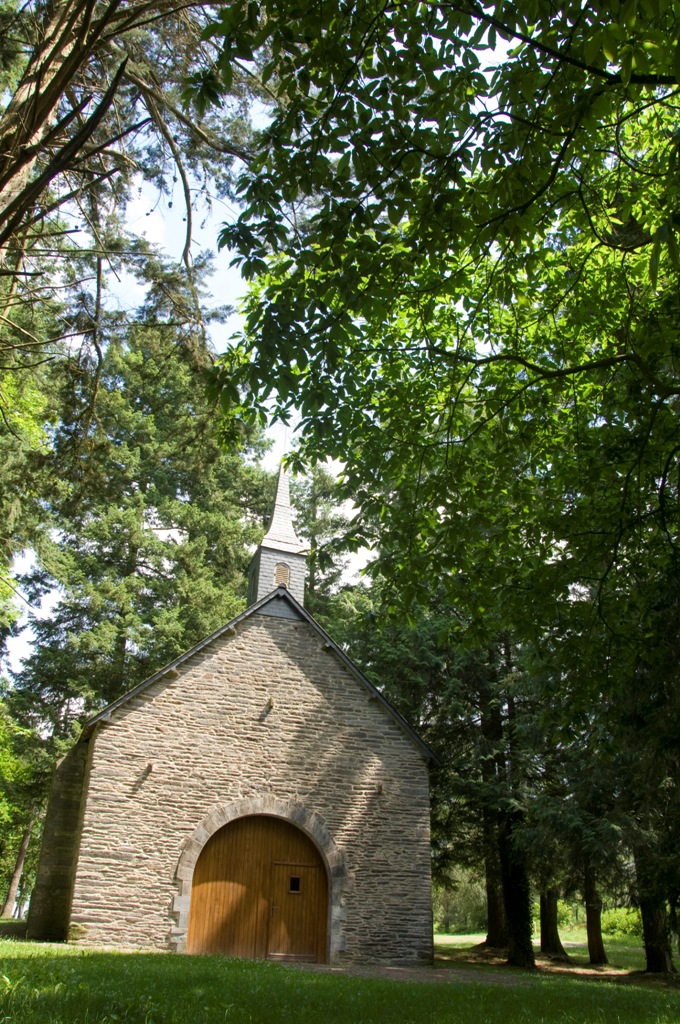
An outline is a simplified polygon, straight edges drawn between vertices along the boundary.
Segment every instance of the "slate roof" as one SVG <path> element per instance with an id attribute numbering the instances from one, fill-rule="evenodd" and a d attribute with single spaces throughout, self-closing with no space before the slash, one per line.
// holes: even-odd
<path id="1" fill-rule="evenodd" d="M 302 554 L 307 552 L 307 547 L 296 535 L 293 523 L 288 477 L 282 466 L 279 472 L 274 508 L 268 530 L 259 547 L 295 554 Z"/>

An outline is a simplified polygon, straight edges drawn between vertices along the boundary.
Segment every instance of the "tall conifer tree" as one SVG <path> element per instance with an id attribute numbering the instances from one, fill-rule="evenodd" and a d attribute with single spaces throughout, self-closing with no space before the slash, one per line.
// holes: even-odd
<path id="1" fill-rule="evenodd" d="M 36 647 L 15 679 L 9 700 L 18 719 L 56 737 L 67 737 L 75 720 L 82 720 L 198 641 L 239 611 L 243 605 L 245 570 L 261 527 L 269 481 L 253 460 L 264 449 L 261 438 L 234 420 L 220 428 L 204 395 L 203 376 L 212 356 L 195 332 L 169 320 L 163 307 L 169 289 L 157 283 L 137 323 L 119 332 L 113 324 L 101 366 L 81 366 L 81 394 L 68 393 L 71 401 L 54 439 L 50 471 L 59 470 L 61 479 L 45 503 L 53 524 L 51 534 L 42 540 L 39 567 L 24 583 L 31 595 L 56 589 L 59 598 L 49 615 L 35 623 Z M 81 412 L 96 394 L 87 418 Z"/>

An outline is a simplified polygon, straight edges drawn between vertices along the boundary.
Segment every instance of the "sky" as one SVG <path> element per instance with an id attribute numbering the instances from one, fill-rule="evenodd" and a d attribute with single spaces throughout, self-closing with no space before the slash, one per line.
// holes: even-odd
<path id="1" fill-rule="evenodd" d="M 163 250 L 170 259 L 180 260 L 185 238 L 185 225 L 182 219 L 182 193 L 166 198 L 149 188 L 143 187 L 129 205 L 126 218 L 129 228 Z M 200 216 L 195 217 L 193 228 L 194 253 L 208 249 L 215 253 L 215 273 L 209 281 L 216 305 L 232 304 L 237 309 L 247 287 L 237 268 L 230 267 L 231 253 L 217 251 L 217 235 L 222 223 L 239 215 L 236 207 L 226 202 L 215 201 L 212 217 L 202 223 Z M 11 670 L 18 671 L 22 661 L 30 652 L 33 636 L 30 626 L 31 619 L 47 617 L 58 599 L 57 591 L 46 594 L 37 610 L 25 607 L 21 622 L 28 626 L 20 636 L 9 641 L 7 662 Z M 144 289 L 130 274 L 118 281 L 110 279 L 111 303 L 121 309 L 134 309 L 144 300 Z M 294 440 L 292 430 L 277 422 L 266 432 L 273 444 L 261 462 L 266 470 L 275 471 Z M 230 338 L 240 327 L 242 318 L 237 311 L 223 324 L 217 324 L 212 329 L 211 339 L 217 352 L 224 351 Z M 368 551 L 351 556 L 347 580 L 355 580 L 368 559 Z M 33 563 L 33 554 L 27 551 L 15 560 L 14 572 L 26 572 Z M 328 467 L 337 472 L 340 464 Z M 345 511 L 350 516 L 353 510 L 351 505 Z"/>
<path id="2" fill-rule="evenodd" d="M 148 241 L 160 247 L 170 259 L 180 260 L 185 238 L 185 225 L 182 220 L 182 194 L 166 197 L 147 187 L 143 187 L 128 206 L 126 220 L 131 231 L 145 236 Z M 193 218 L 193 252 L 209 249 L 215 253 L 215 273 L 210 282 L 215 305 L 230 304 L 237 308 L 246 287 L 237 268 L 230 267 L 231 253 L 217 251 L 217 235 L 222 223 L 238 215 L 236 208 L 225 202 L 215 201 L 212 217 L 203 222 L 200 216 Z M 8 641 L 8 665 L 15 672 L 30 650 L 32 639 L 29 620 L 49 615 L 58 598 L 58 592 L 52 592 L 45 596 L 39 609 L 30 609 L 19 600 L 24 609 L 21 621 L 29 626 L 20 636 Z M 129 274 L 118 281 L 110 275 L 108 283 L 111 294 L 110 302 L 119 309 L 134 309 L 144 300 L 144 288 Z M 291 442 L 291 432 L 281 424 L 276 424 L 266 432 L 272 441 L 272 447 L 262 460 L 263 467 L 273 472 L 278 467 Z M 236 312 L 225 324 L 216 324 L 212 330 L 212 341 L 217 352 L 224 351 L 232 334 L 238 330 L 243 318 Z M 14 561 L 14 572 L 26 572 L 33 563 L 33 554 L 29 550 Z"/>

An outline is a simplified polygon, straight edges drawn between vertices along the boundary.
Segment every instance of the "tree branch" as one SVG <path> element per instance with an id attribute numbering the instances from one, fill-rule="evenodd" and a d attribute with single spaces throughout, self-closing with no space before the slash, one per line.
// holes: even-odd
<path id="1" fill-rule="evenodd" d="M 61 172 L 68 167 L 72 160 L 98 127 L 112 103 L 125 69 L 125 62 L 118 69 L 111 83 L 93 112 L 81 128 L 55 155 L 41 174 L 24 188 L 7 207 L 3 215 L 6 225 L 0 236 L 0 249 L 4 246 L 21 222 L 27 209 L 34 203 L 47 185 Z"/>
<path id="2" fill-rule="evenodd" d="M 155 124 L 167 143 L 172 153 L 174 161 L 181 179 L 184 195 L 187 223 L 185 238 L 185 243 L 182 255 L 182 262 L 190 273 L 190 265 L 189 261 L 192 235 L 192 215 L 190 185 L 180 152 L 152 97 L 147 95 L 146 102 Z"/>
<path id="3" fill-rule="evenodd" d="M 196 124 L 172 103 L 160 92 L 138 74 L 131 70 L 128 63 L 125 75 L 126 79 L 137 87 L 146 99 L 154 101 L 160 108 L 168 110 L 188 131 L 215 151 L 240 159 L 246 163 L 250 163 L 250 155 L 244 150 L 217 140 Z"/>
<path id="4" fill-rule="evenodd" d="M 609 85 L 623 84 L 621 73 L 612 73 L 570 56 L 524 33 L 510 27 L 492 15 L 485 12 L 475 2 L 470 2 L 467 7 L 454 3 L 446 3 L 441 5 L 466 14 L 493 27 L 508 37 L 524 42 L 534 50 L 552 58 L 563 64 L 575 67 L 601 79 Z M 656 86 L 674 86 L 679 84 L 676 75 L 646 74 L 632 74 L 626 83 Z"/>

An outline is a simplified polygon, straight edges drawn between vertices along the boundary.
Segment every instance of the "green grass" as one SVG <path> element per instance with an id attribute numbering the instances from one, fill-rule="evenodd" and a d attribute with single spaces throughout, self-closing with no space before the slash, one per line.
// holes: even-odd
<path id="1" fill-rule="evenodd" d="M 645 968 L 645 956 L 641 941 L 632 936 L 604 936 L 604 944 L 611 966 L 642 972 Z M 567 952 L 573 957 L 588 962 L 587 939 L 584 927 L 559 932 L 563 942 L 567 945 Z"/>
<path id="2" fill-rule="evenodd" d="M 552 1024 L 676 1024 L 680 1021 L 680 992 L 673 988 L 648 988 L 516 973 L 512 984 L 486 983 L 482 974 L 474 983 L 401 982 L 303 971 L 269 963 L 244 962 L 217 957 L 195 957 L 145 953 L 109 953 L 7 940 L 0 943 L 0 1023 L 5 1024 L 182 1024 L 412 1024 Z"/>
<path id="3" fill-rule="evenodd" d="M 635 938 L 630 936 L 617 937 L 605 936 L 605 947 L 611 968 L 632 971 L 643 971 L 645 967 L 645 956 L 641 943 L 637 944 Z M 434 934 L 435 949 L 440 950 L 444 956 L 460 953 L 461 959 L 467 950 L 484 941 L 485 935 L 480 933 L 473 935 L 458 935 Z M 587 966 L 589 960 L 585 928 L 560 929 L 560 936 L 567 952 L 576 966 Z M 535 949 L 538 954 L 538 942 L 534 941 Z"/>

